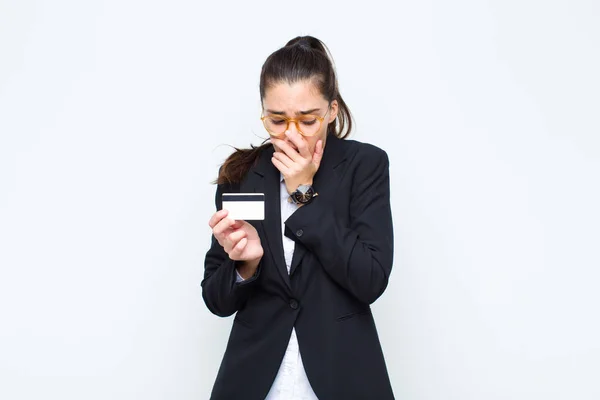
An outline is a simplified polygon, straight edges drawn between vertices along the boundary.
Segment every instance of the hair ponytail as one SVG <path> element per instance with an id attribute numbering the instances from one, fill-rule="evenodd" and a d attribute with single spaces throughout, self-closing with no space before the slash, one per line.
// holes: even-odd
<path id="1" fill-rule="evenodd" d="M 344 139 L 349 136 L 352 130 L 353 126 L 353 120 L 352 115 L 347 105 L 338 91 L 338 95 L 336 99 L 338 103 L 338 114 L 336 120 L 332 121 L 328 126 L 328 134 L 332 134 L 336 136 L 341 139 Z"/>
<path id="2" fill-rule="evenodd" d="M 290 41 L 283 47 L 271 54 L 264 63 L 261 71 L 259 88 L 261 101 L 264 99 L 266 91 L 269 87 L 282 82 L 292 83 L 304 80 L 311 80 L 329 103 L 336 100 L 338 104 L 338 117 L 327 126 L 327 134 L 332 134 L 343 140 L 351 134 L 353 124 L 351 112 L 339 92 L 338 83 L 332 56 L 325 44 L 315 37 L 309 36 L 298 36 Z M 262 151 L 269 147 L 271 143 L 264 143 L 259 146 L 253 146 L 249 149 L 238 149 L 226 159 L 221 168 L 216 183 L 219 184 L 240 182 L 249 170 L 257 161 Z"/>
<path id="3" fill-rule="evenodd" d="M 243 149 L 235 148 L 235 152 L 230 155 L 221 166 L 218 178 L 213 183 L 220 184 L 232 184 L 241 182 L 249 169 L 256 164 L 261 153 L 264 150 L 271 144 L 269 143 L 258 146 L 251 145 L 251 148 L 247 149 Z"/>

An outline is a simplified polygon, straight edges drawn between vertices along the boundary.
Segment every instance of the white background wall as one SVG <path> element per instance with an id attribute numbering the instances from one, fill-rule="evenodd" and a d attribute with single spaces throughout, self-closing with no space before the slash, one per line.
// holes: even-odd
<path id="1" fill-rule="evenodd" d="M 297 34 L 313 34 L 329 45 L 337 64 L 341 90 L 355 116 L 358 128 L 353 138 L 379 145 L 390 154 L 396 246 L 395 265 L 387 292 L 373 307 L 397 399 L 409 400 L 600 399 L 600 187 L 600 3 L 594 0 L 447 1 L 363 2 L 246 2 L 150 1 L 0 0 L 0 400 L 40 399 L 208 399 L 232 321 L 211 315 L 202 303 L 200 285 L 211 232 L 206 222 L 214 210 L 214 186 L 209 184 L 232 145 L 245 147 L 265 137 L 259 118 L 258 82 L 260 67 L 267 56 Z"/>

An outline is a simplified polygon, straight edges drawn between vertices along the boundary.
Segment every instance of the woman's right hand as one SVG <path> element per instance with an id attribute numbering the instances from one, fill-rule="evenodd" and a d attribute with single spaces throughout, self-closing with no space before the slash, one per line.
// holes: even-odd
<path id="1" fill-rule="evenodd" d="M 255 228 L 248 222 L 241 220 L 235 220 L 227 218 L 228 210 L 219 210 L 209 219 L 209 225 L 212 229 L 213 234 L 228 255 L 230 259 L 237 261 L 243 261 L 249 271 L 239 271 L 242 277 L 251 276 L 255 271 L 264 253 L 260 238 Z"/>

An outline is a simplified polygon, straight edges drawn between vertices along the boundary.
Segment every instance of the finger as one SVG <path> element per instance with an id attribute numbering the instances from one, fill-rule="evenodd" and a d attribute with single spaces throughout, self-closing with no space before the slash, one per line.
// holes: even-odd
<path id="1" fill-rule="evenodd" d="M 213 233 L 219 242 L 221 243 L 221 242 L 226 234 L 229 233 L 228 231 L 234 223 L 235 221 L 230 218 L 226 217 L 221 220 L 221 221 L 217 223 L 213 229 Z"/>
<path id="2" fill-rule="evenodd" d="M 233 224 L 231 226 L 232 229 L 237 230 L 241 228 L 245 223 L 245 221 L 243 220 L 235 220 Z"/>
<path id="3" fill-rule="evenodd" d="M 295 164 L 296 163 L 285 154 L 278 152 L 273 152 L 273 157 L 279 160 L 286 168 L 291 169 Z"/>
<path id="4" fill-rule="evenodd" d="M 242 230 L 238 231 L 235 231 L 231 233 L 226 236 L 224 242 L 225 242 L 225 246 L 224 247 L 225 251 L 229 253 L 238 243 L 240 240 L 247 236 L 246 232 Z"/>
<path id="5" fill-rule="evenodd" d="M 227 237 L 229 241 L 230 239 L 231 243 L 236 244 L 238 241 L 247 236 L 247 234 L 246 232 L 242 230 L 231 232 Z"/>
<path id="6" fill-rule="evenodd" d="M 309 150 L 307 142 L 299 133 L 291 131 L 286 131 L 285 133 L 287 137 L 291 140 L 298 150 L 298 152 L 303 158 L 308 159 L 312 158 Z"/>
<path id="7" fill-rule="evenodd" d="M 246 247 L 248 242 L 247 238 L 243 238 L 234 246 L 229 254 L 229 257 L 234 260 L 238 260 Z"/>
<path id="8" fill-rule="evenodd" d="M 254 233 L 258 234 L 257 233 L 256 229 L 253 225 L 248 222 L 244 220 L 236 220 L 236 221 L 233 227 L 236 230 L 243 230 L 247 235 L 251 235 Z"/>
<path id="9" fill-rule="evenodd" d="M 228 214 L 228 210 L 222 209 L 213 214 L 209 221 L 209 225 L 211 229 L 215 227 L 216 224 L 220 221 Z"/>
<path id="10" fill-rule="evenodd" d="M 289 175 L 289 169 L 280 161 L 274 157 L 271 160 L 273 164 L 284 176 L 284 177 Z"/>
<path id="11" fill-rule="evenodd" d="M 303 158 L 298 151 L 295 150 L 290 144 L 283 140 L 276 139 L 271 141 L 284 153 L 291 159 L 296 162 L 300 162 Z"/>
<path id="12" fill-rule="evenodd" d="M 314 153 L 312 157 L 312 161 L 313 163 L 316 167 L 318 169 L 320 165 L 321 161 L 323 157 L 323 142 L 324 141 L 320 140 L 316 144 Z"/>

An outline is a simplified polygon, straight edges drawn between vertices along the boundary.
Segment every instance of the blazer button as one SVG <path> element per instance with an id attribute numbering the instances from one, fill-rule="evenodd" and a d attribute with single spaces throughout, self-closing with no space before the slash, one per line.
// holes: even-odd
<path id="1" fill-rule="evenodd" d="M 298 300 L 292 299 L 291 299 L 289 303 L 290 307 L 295 310 L 297 309 L 299 305 L 297 301 Z"/>
<path id="2" fill-rule="evenodd" d="M 297 237 L 301 237 L 303 235 L 303 231 L 304 230 L 300 229 L 296 231 L 296 235 Z"/>

